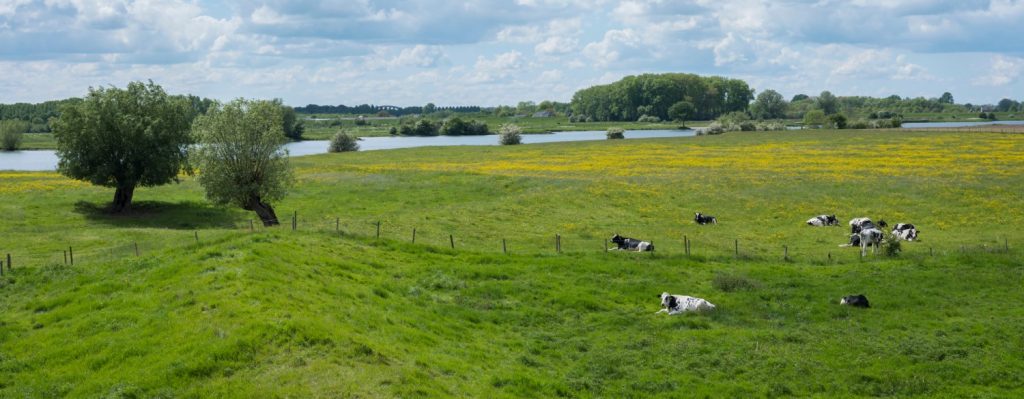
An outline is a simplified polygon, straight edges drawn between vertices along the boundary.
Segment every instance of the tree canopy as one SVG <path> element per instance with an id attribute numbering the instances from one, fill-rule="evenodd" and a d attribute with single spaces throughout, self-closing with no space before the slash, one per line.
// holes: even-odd
<path id="1" fill-rule="evenodd" d="M 570 106 L 574 115 L 587 117 L 599 121 L 634 121 L 644 114 L 662 119 L 673 119 L 669 114 L 669 109 L 675 104 L 685 100 L 693 106 L 693 113 L 690 117 L 696 119 L 712 119 L 724 113 L 746 110 L 754 94 L 745 81 L 720 77 L 704 77 L 692 74 L 669 73 L 665 74 L 647 74 L 636 76 L 629 76 L 611 84 L 594 86 L 575 92 Z"/>
<path id="2" fill-rule="evenodd" d="M 153 83 L 132 82 L 124 89 L 113 87 L 90 89 L 84 101 L 67 103 L 61 110 L 60 117 L 55 121 L 54 134 L 57 143 L 58 169 L 63 175 L 97 185 L 115 188 L 112 210 L 118 212 L 129 210 L 135 187 L 140 186 L 156 186 L 178 181 L 178 174 L 183 171 L 190 172 L 187 156 L 188 145 L 192 143 L 189 127 L 195 113 L 184 97 L 168 96 L 160 86 Z"/>
<path id="3" fill-rule="evenodd" d="M 782 95 L 775 91 L 769 89 L 757 95 L 756 100 L 751 104 L 750 111 L 754 118 L 759 119 L 780 119 L 785 117 L 788 104 Z"/>
<path id="4" fill-rule="evenodd" d="M 212 107 L 207 114 L 196 119 L 192 129 L 201 144 L 195 154 L 200 172 L 198 179 L 205 190 L 207 198 L 216 204 L 240 206 L 244 209 L 256 212 L 266 227 L 279 224 L 271 203 L 284 198 L 293 181 L 284 146 L 287 140 L 283 130 L 284 109 L 276 101 L 238 99 L 229 103 Z"/>

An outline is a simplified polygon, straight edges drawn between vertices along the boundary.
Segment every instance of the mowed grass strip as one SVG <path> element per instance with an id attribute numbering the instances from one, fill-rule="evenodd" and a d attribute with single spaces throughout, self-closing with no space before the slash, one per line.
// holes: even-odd
<path id="1" fill-rule="evenodd" d="M 299 180 L 292 195 L 276 207 L 282 220 L 298 210 L 299 232 L 281 228 L 248 232 L 250 213 L 207 205 L 196 182 L 137 190 L 138 210 L 122 217 L 102 212 L 113 191 L 65 180 L 54 174 L 0 172 L 1 253 L 13 252 L 16 271 L 0 280 L 0 397 L 346 397 L 462 397 L 899 396 L 1020 396 L 1022 392 L 1022 293 L 1020 172 L 1024 145 L 1016 135 L 901 132 L 793 132 L 737 134 L 709 137 L 472 148 L 432 148 L 313 156 L 294 159 Z M 820 213 L 836 213 L 842 221 L 861 215 L 919 225 L 922 242 L 905 244 L 898 259 L 873 256 L 861 262 L 856 249 L 842 249 L 849 228 L 810 228 L 802 222 Z M 715 313 L 670 317 L 654 314 L 661 291 L 704 297 L 719 306 Z M 656 254 L 604 253 L 603 240 L 614 233 L 656 241 Z M 872 310 L 838 307 L 839 295 L 867 293 Z M 691 220 L 694 210 L 718 216 L 719 226 L 695 226 Z M 81 253 L 74 267 L 63 267 L 62 251 L 71 244 Z M 693 242 L 691 258 L 683 255 L 682 234 Z M 563 255 L 554 255 L 554 234 L 561 234 Z M 376 221 L 382 221 L 382 240 L 374 240 Z M 782 261 L 782 245 L 788 245 L 791 261 Z M 412 228 L 417 228 L 417 245 L 410 244 Z M 511 254 L 500 254 L 503 237 Z"/>

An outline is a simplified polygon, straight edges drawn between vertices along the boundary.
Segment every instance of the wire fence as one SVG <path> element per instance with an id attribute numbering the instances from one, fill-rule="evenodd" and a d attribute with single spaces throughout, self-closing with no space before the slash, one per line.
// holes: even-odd
<path id="1" fill-rule="evenodd" d="M 549 255 L 615 252 L 616 245 L 610 241 L 611 233 L 591 234 L 578 232 L 541 234 L 534 229 L 521 229 L 510 223 L 508 228 L 501 231 L 481 231 L 477 229 L 463 229 L 451 222 L 430 226 L 382 218 L 374 220 L 319 216 L 302 216 L 294 210 L 279 226 L 269 227 L 254 219 L 195 230 L 152 231 L 150 238 L 140 234 L 135 238 L 114 243 L 101 239 L 71 241 L 63 245 L 6 250 L 0 247 L 0 273 L 9 274 L 14 268 L 51 265 L 86 266 L 126 258 L 147 256 L 168 251 L 194 251 L 210 245 L 253 234 L 278 233 L 314 233 L 326 236 L 342 236 L 368 240 L 383 240 L 456 251 L 529 255 Z M 841 242 L 824 241 L 791 243 L 737 238 L 728 239 L 701 234 L 701 229 L 716 228 L 712 226 L 694 226 L 677 232 L 654 228 L 652 233 L 641 238 L 653 244 L 654 250 L 646 252 L 644 256 L 676 256 L 702 260 L 739 260 L 793 262 L 816 264 L 833 264 L 884 257 L 871 251 L 862 259 L 860 247 L 840 248 Z M 991 237 L 957 245 L 942 243 L 903 242 L 902 257 L 924 257 L 979 253 L 1012 253 L 1008 237 Z"/>

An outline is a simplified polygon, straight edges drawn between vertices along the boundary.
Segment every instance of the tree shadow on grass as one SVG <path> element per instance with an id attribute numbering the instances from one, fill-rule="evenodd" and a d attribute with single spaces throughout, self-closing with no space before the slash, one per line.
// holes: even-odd
<path id="1" fill-rule="evenodd" d="M 75 205 L 75 212 L 85 216 L 89 221 L 119 227 L 131 227 L 160 228 L 190 230 L 201 228 L 237 228 L 242 219 L 236 212 L 230 209 L 214 206 L 204 202 L 190 201 L 171 203 L 167 202 L 147 201 L 133 202 L 129 211 L 121 213 L 111 213 L 109 203 L 100 204 L 83 201 L 78 201 Z"/>

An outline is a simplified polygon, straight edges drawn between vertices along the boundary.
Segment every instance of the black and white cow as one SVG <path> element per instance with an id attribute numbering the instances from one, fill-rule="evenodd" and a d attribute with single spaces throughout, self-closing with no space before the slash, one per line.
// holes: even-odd
<path id="1" fill-rule="evenodd" d="M 707 311 L 714 310 L 715 306 L 706 300 L 701 298 L 692 297 L 683 295 L 671 295 L 665 291 L 660 296 L 662 309 L 655 313 L 667 313 L 671 315 L 692 311 Z"/>
<path id="2" fill-rule="evenodd" d="M 821 227 L 824 226 L 835 226 L 839 225 L 838 220 L 834 214 L 832 215 L 820 215 L 809 219 L 806 223 L 811 226 Z"/>
<path id="3" fill-rule="evenodd" d="M 643 252 L 644 251 L 653 251 L 655 246 L 650 242 L 626 237 L 616 234 L 609 240 L 616 245 L 618 250 L 626 250 Z"/>
<path id="4" fill-rule="evenodd" d="M 909 241 L 913 241 L 917 240 L 919 232 L 913 224 L 905 223 L 897 223 L 891 233 L 896 237 L 903 240 Z"/>
<path id="5" fill-rule="evenodd" d="M 703 225 L 708 224 L 717 224 L 717 220 L 714 216 L 708 215 L 704 215 L 700 212 L 696 212 L 694 220 L 697 224 Z"/>
<path id="6" fill-rule="evenodd" d="M 872 247 L 872 253 L 874 254 L 880 246 L 885 234 L 880 230 L 873 227 L 863 229 L 858 233 L 851 235 L 851 245 L 859 245 L 861 248 L 861 257 L 866 256 L 866 251 L 867 247 Z M 857 240 L 857 244 L 853 243 Z"/>
<path id="7" fill-rule="evenodd" d="M 872 222 L 870 218 L 865 217 L 853 218 L 855 219 L 850 220 L 849 224 L 851 228 L 851 234 L 857 234 L 862 230 L 868 228 L 876 228 L 876 225 Z"/>
<path id="8" fill-rule="evenodd" d="M 846 305 L 855 307 L 870 308 L 869 302 L 865 295 L 850 295 L 843 297 L 840 301 L 840 305 Z"/>

